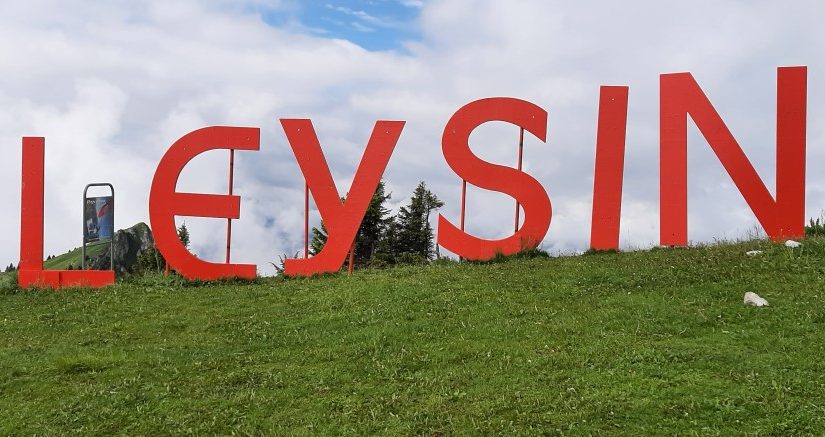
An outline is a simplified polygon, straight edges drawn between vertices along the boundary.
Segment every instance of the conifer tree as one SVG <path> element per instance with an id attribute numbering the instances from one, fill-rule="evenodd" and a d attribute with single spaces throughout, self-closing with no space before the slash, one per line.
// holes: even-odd
<path id="1" fill-rule="evenodd" d="M 366 266 L 372 261 L 373 257 L 376 252 L 387 222 L 386 215 L 390 212 L 383 204 L 391 198 L 391 194 L 387 194 L 384 181 L 382 179 L 378 184 L 367 209 L 358 231 L 355 244 L 355 266 Z"/>
<path id="2" fill-rule="evenodd" d="M 397 217 L 397 238 L 396 249 L 398 254 L 409 254 L 420 257 L 424 260 L 431 260 L 434 256 L 434 237 L 433 230 L 429 222 L 430 213 L 444 205 L 432 192 L 427 189 L 425 184 L 422 180 L 416 188 L 408 205 L 401 208 Z"/>
<path id="3" fill-rule="evenodd" d="M 373 257 L 373 264 L 384 265 L 389 265 L 396 264 L 399 254 L 398 249 L 398 224 L 395 216 L 390 216 L 385 220 L 384 229 L 377 245 L 375 254 Z"/>
<path id="4" fill-rule="evenodd" d="M 310 243 L 309 252 L 313 256 L 318 254 L 323 248 L 327 240 L 328 232 L 322 220 L 319 228 L 313 227 L 311 230 L 311 239 Z"/>
<path id="5" fill-rule="evenodd" d="M 189 248 L 190 241 L 190 237 L 189 232 L 186 226 L 185 221 L 177 230 L 178 237 L 180 241 L 184 247 Z"/>

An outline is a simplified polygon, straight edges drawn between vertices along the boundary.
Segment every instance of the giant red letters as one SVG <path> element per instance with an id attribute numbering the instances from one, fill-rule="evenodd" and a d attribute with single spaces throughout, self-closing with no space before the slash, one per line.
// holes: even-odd
<path id="1" fill-rule="evenodd" d="M 186 249 L 178 238 L 174 219 L 175 215 L 221 218 L 240 218 L 240 197 L 229 195 L 199 194 L 177 192 L 176 187 L 179 175 L 183 169 L 192 158 L 208 150 L 223 149 L 258 150 L 260 133 L 258 128 L 216 126 L 203 128 L 189 133 L 181 138 L 172 145 L 160 161 L 153 179 L 150 193 L 149 204 L 150 221 L 157 247 L 171 267 L 187 278 L 192 279 L 208 280 L 231 277 L 252 278 L 256 277 L 256 266 L 245 264 L 227 264 L 207 262 L 197 258 Z"/>
<path id="2" fill-rule="evenodd" d="M 322 219 L 328 231 L 328 238 L 322 250 L 312 258 L 304 259 L 286 259 L 284 266 L 284 273 L 289 276 L 313 274 L 338 271 L 343 264 L 347 253 L 350 249 L 367 208 L 401 133 L 405 123 L 401 121 L 378 121 L 375 125 L 345 201 L 342 202 L 325 159 L 318 139 L 310 120 L 302 119 L 282 119 L 281 124 L 319 210 Z"/>
<path id="3" fill-rule="evenodd" d="M 777 240 L 804 237 L 806 119 L 807 67 L 785 67 L 778 69 L 777 89 L 776 202 L 772 197 L 723 121 L 690 73 L 665 74 L 661 76 L 660 89 L 660 219 L 661 245 L 687 245 L 687 115 L 690 115 L 741 193 L 770 238 Z"/>
<path id="4" fill-rule="evenodd" d="M 20 260 L 18 268 L 18 285 L 23 288 L 34 287 L 62 288 L 79 286 L 100 287 L 113 284 L 115 280 L 115 271 L 71 270 L 43 270 L 44 196 L 44 183 L 45 139 L 41 137 L 24 137 L 22 148 L 21 223 Z"/>
<path id="5" fill-rule="evenodd" d="M 468 143 L 471 132 L 481 124 L 491 121 L 505 121 L 519 126 L 545 142 L 547 125 L 547 112 L 532 103 L 517 99 L 500 97 L 479 100 L 468 104 L 458 110 L 446 124 L 442 138 L 442 148 L 445 160 L 456 173 L 467 181 L 481 188 L 502 192 L 514 197 L 525 210 L 523 226 L 511 236 L 497 240 L 488 240 L 479 238 L 462 231 L 440 214 L 438 224 L 438 244 L 464 258 L 480 260 L 489 259 L 498 254 L 508 255 L 539 246 L 549 228 L 551 217 L 551 204 L 546 192 L 540 183 L 529 175 L 512 168 L 486 162 L 474 155 Z"/>
<path id="6" fill-rule="evenodd" d="M 596 250 L 619 250 L 620 215 L 621 211 L 627 108 L 629 88 L 625 86 L 602 86 L 600 92 L 600 96 L 597 135 L 597 144 L 595 164 L 590 248 Z"/>
<path id="7" fill-rule="evenodd" d="M 777 74 L 776 195 L 774 199 L 717 112 L 689 72 L 660 75 L 660 236 L 662 245 L 687 245 L 687 116 L 694 121 L 768 235 L 774 240 L 804 237 L 807 67 L 780 67 Z M 446 124 L 442 137 L 443 158 L 458 176 L 480 188 L 504 193 L 516 199 L 524 210 L 524 223 L 509 237 L 490 241 L 466 233 L 438 215 L 438 244 L 463 258 L 482 260 L 536 247 L 548 231 L 552 215 L 550 199 L 541 184 L 525 172 L 481 160 L 470 150 L 469 137 L 476 127 L 491 121 L 503 121 L 519 126 L 544 142 L 547 134 L 547 112 L 530 102 L 502 97 L 473 101 L 458 110 Z M 281 119 L 282 127 L 328 231 L 326 246 L 312 258 L 285 260 L 285 274 L 294 276 L 339 271 L 352 245 L 363 217 L 404 127 L 404 121 L 377 121 L 345 199 L 341 201 L 313 125 L 309 119 Z M 256 274 L 256 265 L 205 262 L 192 255 L 177 238 L 175 215 L 239 219 L 241 198 L 235 196 L 176 192 L 179 174 L 191 159 L 206 151 L 216 149 L 259 150 L 259 128 L 229 127 L 208 127 L 188 133 L 172 145 L 160 161 L 150 189 L 149 214 L 157 246 L 172 267 L 187 278 L 207 280 L 228 277 L 253 278 Z M 600 92 L 590 247 L 594 249 L 618 249 L 629 87 L 623 86 L 602 87 Z M 102 286 L 114 282 L 114 271 L 43 271 L 43 240 L 44 138 L 23 138 L 23 160 L 19 281 L 21 287 Z"/>

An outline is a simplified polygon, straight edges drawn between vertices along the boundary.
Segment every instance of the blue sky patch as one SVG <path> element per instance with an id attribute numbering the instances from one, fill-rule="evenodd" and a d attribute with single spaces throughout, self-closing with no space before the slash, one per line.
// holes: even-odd
<path id="1" fill-rule="evenodd" d="M 263 14 L 264 20 L 271 25 L 277 26 L 296 24 L 316 36 L 348 40 L 368 50 L 374 51 L 393 50 L 403 50 L 404 41 L 417 40 L 419 36 L 417 21 L 423 1 L 419 0 L 360 0 L 338 1 L 312 0 L 291 3 L 286 7 Z"/>

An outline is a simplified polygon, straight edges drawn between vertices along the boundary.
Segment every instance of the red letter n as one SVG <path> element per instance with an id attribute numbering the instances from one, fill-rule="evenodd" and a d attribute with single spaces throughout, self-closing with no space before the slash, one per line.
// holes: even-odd
<path id="1" fill-rule="evenodd" d="M 687 114 L 691 117 L 730 176 L 761 225 L 772 240 L 804 237 L 807 67 L 778 67 L 777 84 L 776 184 L 776 200 L 770 193 L 717 112 L 690 73 L 663 74 L 660 78 L 660 233 L 661 245 L 687 245 Z"/>

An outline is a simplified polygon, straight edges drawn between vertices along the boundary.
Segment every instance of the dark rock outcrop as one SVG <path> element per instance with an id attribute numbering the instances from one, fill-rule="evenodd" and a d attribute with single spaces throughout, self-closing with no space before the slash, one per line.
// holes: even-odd
<path id="1" fill-rule="evenodd" d="M 135 264 L 141 254 L 154 246 L 154 241 L 152 232 L 146 224 L 141 222 L 125 230 L 119 230 L 115 233 L 113 246 L 114 258 L 114 269 L 117 275 L 119 276 L 130 271 Z M 92 268 L 98 270 L 108 270 L 110 267 L 110 260 L 109 251 L 107 250 L 91 262 Z"/>

